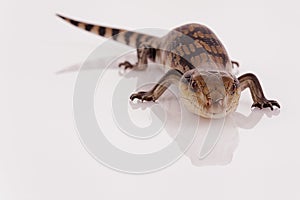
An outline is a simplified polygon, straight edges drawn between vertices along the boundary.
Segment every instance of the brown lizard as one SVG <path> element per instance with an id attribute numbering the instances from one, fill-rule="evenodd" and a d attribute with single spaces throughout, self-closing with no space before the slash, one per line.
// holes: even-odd
<path id="1" fill-rule="evenodd" d="M 181 98 L 188 110 L 205 118 L 218 118 L 223 117 L 237 108 L 241 92 L 249 87 L 253 101 L 252 107 L 264 108 L 269 107 L 272 111 L 274 106 L 280 108 L 278 101 L 266 99 L 259 81 L 257 77 L 251 73 L 245 74 L 237 78 L 233 75 L 232 71 L 233 65 L 239 65 L 236 61 L 230 60 L 226 50 L 215 34 L 206 26 L 199 24 L 188 24 L 175 28 L 166 35 L 162 37 L 157 37 L 132 31 L 95 25 L 78 21 L 60 15 L 56 15 L 75 26 L 98 35 L 114 40 L 137 49 L 137 62 L 133 64 L 127 61 L 120 63 L 119 67 L 141 70 L 146 68 L 149 60 L 156 63 L 160 63 L 170 69 L 158 82 L 151 90 L 137 92 L 129 96 L 131 100 L 138 99 L 145 101 L 156 101 L 166 90 L 172 84 L 176 84 L 179 89 Z"/>

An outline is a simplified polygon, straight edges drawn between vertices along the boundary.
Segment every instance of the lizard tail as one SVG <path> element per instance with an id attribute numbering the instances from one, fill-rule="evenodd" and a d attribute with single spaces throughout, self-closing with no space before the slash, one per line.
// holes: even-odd
<path id="1" fill-rule="evenodd" d="M 152 40 L 156 39 L 157 37 L 132 31 L 108 27 L 101 26 L 87 23 L 71 19 L 58 14 L 55 14 L 59 17 L 65 21 L 77 27 L 87 31 L 101 36 L 107 38 L 111 38 L 116 41 L 121 43 L 135 48 L 139 47 L 140 44 L 144 42 L 149 42 Z"/>

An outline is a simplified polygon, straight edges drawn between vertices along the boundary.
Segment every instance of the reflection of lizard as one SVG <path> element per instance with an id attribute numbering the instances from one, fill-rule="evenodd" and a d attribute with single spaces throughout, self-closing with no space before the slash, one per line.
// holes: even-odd
<path id="1" fill-rule="evenodd" d="M 176 28 L 165 36 L 160 38 L 136 32 L 94 25 L 77 21 L 58 15 L 60 17 L 66 21 L 80 28 L 107 38 L 113 37 L 111 39 L 136 48 L 138 60 L 134 65 L 127 61 L 119 64 L 125 68 L 140 69 L 147 67 L 148 60 L 165 65 L 170 69 L 150 91 L 142 91 L 132 94 L 130 100 L 138 99 L 145 101 L 155 101 L 160 97 L 171 84 L 178 84 L 182 100 L 188 109 L 190 111 L 206 118 L 220 118 L 233 111 L 237 108 L 241 91 L 249 87 L 254 102 L 252 106 L 262 108 L 269 107 L 272 111 L 274 106 L 280 107 L 277 101 L 265 99 L 260 83 L 255 75 L 249 73 L 236 78 L 232 73 L 232 66 L 239 63 L 230 60 L 224 47 L 220 41 L 212 31 L 205 26 L 198 24 L 189 24 Z"/>

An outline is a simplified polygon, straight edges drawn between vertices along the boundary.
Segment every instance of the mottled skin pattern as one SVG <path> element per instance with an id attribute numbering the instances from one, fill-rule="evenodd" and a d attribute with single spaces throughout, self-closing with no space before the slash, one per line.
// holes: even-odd
<path id="1" fill-rule="evenodd" d="M 130 96 L 130 100 L 139 99 L 142 101 L 156 101 L 165 91 L 171 84 L 176 84 L 179 89 L 182 101 L 191 112 L 206 118 L 218 118 L 223 117 L 237 108 L 241 91 L 249 88 L 254 102 L 252 107 L 264 108 L 268 107 L 273 111 L 273 106 L 280 107 L 277 101 L 266 99 L 259 81 L 255 75 L 249 73 L 236 78 L 232 73 L 233 64 L 239 66 L 236 61 L 231 61 L 224 47 L 218 38 L 208 27 L 198 24 L 189 24 L 176 28 L 161 38 L 156 37 L 131 31 L 88 24 L 57 15 L 66 21 L 80 28 L 107 38 L 111 38 L 118 42 L 137 48 L 137 55 L 138 61 L 133 64 L 127 61 L 120 63 L 119 67 L 141 70 L 146 68 L 149 60 L 160 63 L 169 68 L 169 70 L 150 91 L 142 91 L 135 93 Z"/>

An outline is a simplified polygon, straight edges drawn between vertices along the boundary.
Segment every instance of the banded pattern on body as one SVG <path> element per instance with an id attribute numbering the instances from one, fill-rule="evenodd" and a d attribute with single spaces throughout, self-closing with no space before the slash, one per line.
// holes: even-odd
<path id="1" fill-rule="evenodd" d="M 232 67 L 231 62 L 225 48 L 215 34 L 207 27 L 203 25 L 197 24 L 186 24 L 188 25 L 181 26 L 175 29 L 168 34 L 163 38 L 164 42 L 163 43 L 165 49 L 166 47 L 168 53 L 161 60 L 169 60 L 169 62 L 178 68 L 178 65 L 182 68 L 178 70 L 184 71 L 189 70 L 194 68 L 205 69 L 216 69 L 223 70 L 231 72 Z"/>

